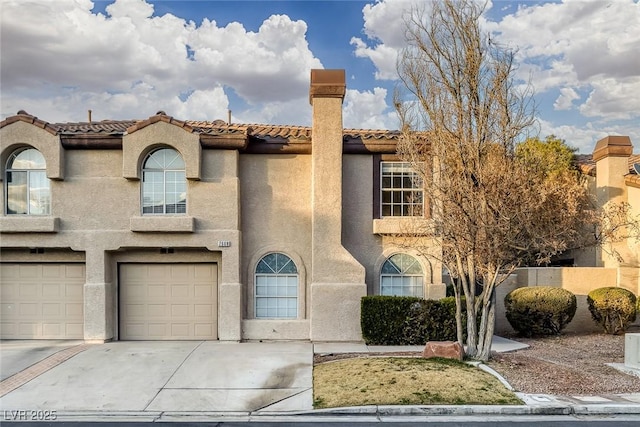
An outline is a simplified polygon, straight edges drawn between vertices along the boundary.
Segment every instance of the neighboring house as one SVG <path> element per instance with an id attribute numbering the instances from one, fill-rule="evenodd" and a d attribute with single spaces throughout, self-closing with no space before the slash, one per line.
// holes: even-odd
<path id="1" fill-rule="evenodd" d="M 561 287 L 574 293 L 577 298 L 577 313 L 566 330 L 573 331 L 601 331 L 601 327 L 592 321 L 587 302 L 588 293 L 597 288 L 613 286 L 625 288 L 640 296 L 640 240 L 634 237 L 629 237 L 616 242 L 612 247 L 605 245 L 604 249 L 592 248 L 571 251 L 564 254 L 556 260 L 558 267 L 539 267 L 521 268 L 497 289 L 496 332 L 513 332 L 505 318 L 503 301 L 506 294 L 516 288 L 530 286 L 550 286 Z M 632 217 L 640 219 L 640 177 L 633 165 L 640 163 L 640 155 L 634 153 L 630 138 L 626 136 L 609 136 L 598 141 L 591 155 L 579 155 L 577 161 L 579 168 L 586 178 L 586 185 L 595 196 L 599 206 L 604 207 L 610 203 L 628 203 Z"/>
<path id="2" fill-rule="evenodd" d="M 631 216 L 640 219 L 640 154 L 633 154 L 633 147 L 629 136 L 609 136 L 598 141 L 592 155 L 578 156 L 578 165 L 583 174 L 587 176 L 587 185 L 596 198 L 599 206 L 604 207 L 611 203 L 628 203 Z M 583 251 L 576 256 L 575 265 L 580 266 L 592 266 L 612 268 L 623 267 L 640 267 L 640 238 L 628 238 L 616 243 L 613 247 L 618 256 L 614 255 L 612 250 L 601 250 Z"/>
<path id="3" fill-rule="evenodd" d="M 404 216 L 426 216 L 422 188 L 417 188 L 410 169 L 395 157 L 398 132 L 342 129 L 342 114 L 345 80 L 344 70 L 312 70 L 311 79 L 312 127 L 235 124 L 176 120 L 162 112 L 145 120 L 74 123 L 47 123 L 22 111 L 0 123 L 0 159 L 2 184 L 0 310 L 2 339 L 81 339 L 97 342 L 109 340 L 271 340 L 360 341 L 360 299 L 367 294 L 417 295 L 435 299 L 445 295 L 440 264 L 392 245 L 390 235 L 400 231 Z"/>

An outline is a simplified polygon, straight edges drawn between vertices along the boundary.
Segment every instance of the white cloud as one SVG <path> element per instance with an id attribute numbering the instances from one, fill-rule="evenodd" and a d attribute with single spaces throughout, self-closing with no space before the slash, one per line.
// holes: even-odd
<path id="1" fill-rule="evenodd" d="M 544 137 L 552 134 L 564 140 L 571 146 L 578 149 L 578 153 L 587 154 L 592 153 L 597 141 L 609 135 L 622 135 L 629 136 L 632 141 L 640 141 L 640 130 L 632 124 L 622 125 L 607 125 L 600 123 L 588 122 L 582 126 L 574 125 L 557 125 L 545 120 L 539 120 L 540 126 L 540 135 Z"/>
<path id="2" fill-rule="evenodd" d="M 358 37 L 353 37 L 350 42 L 355 48 L 354 52 L 357 57 L 370 59 L 376 67 L 375 78 L 382 80 L 397 80 L 396 64 L 397 56 L 405 43 L 403 28 L 405 12 L 418 3 L 417 0 L 384 0 L 371 4 L 367 4 L 363 9 L 364 27 L 363 31 L 371 44 Z M 428 2 L 423 4 L 428 6 Z"/>
<path id="3" fill-rule="evenodd" d="M 559 110 L 566 110 L 571 109 L 573 105 L 573 101 L 581 98 L 574 89 L 570 88 L 561 88 L 559 96 L 554 103 L 554 109 Z"/>
<path id="4" fill-rule="evenodd" d="M 535 89 L 540 92 L 561 87 L 564 91 L 580 89 L 591 90 L 591 95 L 578 106 L 581 112 L 589 117 L 596 117 L 607 120 L 626 119 L 639 116 L 638 101 L 631 100 L 630 94 L 640 92 L 640 3 L 632 0 L 619 0 L 610 2 L 594 1 L 566 1 L 559 3 L 538 4 L 521 6 L 515 14 L 505 16 L 502 21 L 491 27 L 501 34 L 497 37 L 502 41 L 519 47 L 518 58 L 522 65 L 522 75 L 527 76 L 530 72 Z M 562 102 L 567 102 L 568 98 L 563 98 Z"/>
<path id="5" fill-rule="evenodd" d="M 233 112 L 233 120 L 243 123 L 270 123 L 288 125 L 292 125 L 311 126 L 311 107 L 309 103 L 309 99 L 306 95 L 305 97 L 297 98 L 285 101 L 279 101 L 260 104 L 240 112 Z"/>
<path id="6" fill-rule="evenodd" d="M 306 38 L 307 24 L 282 15 L 273 15 L 265 19 L 257 32 L 248 31 L 239 23 L 231 23 L 224 27 L 205 19 L 200 25 L 169 14 L 153 16 L 154 7 L 143 0 L 117 0 L 106 7 L 106 15 L 92 12 L 93 3 L 86 0 L 31 1 L 4 0 L 2 5 L 1 38 L 2 116 L 15 114 L 18 109 L 24 109 L 49 121 L 62 120 L 85 120 L 87 108 L 94 109 L 94 117 L 125 118 L 143 118 L 161 109 L 179 118 L 200 119 L 224 118 L 230 102 L 225 91 L 231 89 L 249 105 L 274 103 L 274 107 L 262 106 L 262 110 L 282 111 L 278 105 L 307 95 L 310 68 L 323 68 L 321 63 L 309 49 Z M 178 94 L 191 94 L 180 99 Z"/>
<path id="7" fill-rule="evenodd" d="M 395 111 L 388 112 L 388 105 L 386 101 L 387 90 L 383 88 L 377 87 L 370 91 L 347 90 L 345 97 L 343 109 L 344 126 L 348 128 L 383 129 L 394 129 L 398 128 L 398 119 Z"/>
<path id="8" fill-rule="evenodd" d="M 592 81 L 590 85 L 592 89 L 588 98 L 580 107 L 580 112 L 587 117 L 601 117 L 608 121 L 613 120 L 628 120 L 640 118 L 640 97 L 635 94 L 640 94 L 640 76 L 616 79 L 611 77 Z"/>

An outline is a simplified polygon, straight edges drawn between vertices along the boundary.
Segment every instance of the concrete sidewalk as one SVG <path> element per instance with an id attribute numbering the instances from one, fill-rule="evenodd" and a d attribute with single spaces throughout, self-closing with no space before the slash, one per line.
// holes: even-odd
<path id="1" fill-rule="evenodd" d="M 622 416 L 640 421 L 640 394 L 599 396 L 562 396 L 517 394 L 525 404 L 516 406 L 470 406 L 452 405 L 416 406 L 372 406 L 313 410 L 312 374 L 313 354 L 346 353 L 377 353 L 422 350 L 423 346 L 368 346 L 362 343 L 324 343 L 292 342 L 260 343 L 184 342 L 116 342 L 94 345 L 68 343 L 57 347 L 61 350 L 0 383 L 0 388 L 22 375 L 24 383 L 0 397 L 0 410 L 4 417 L 1 421 L 10 421 L 20 411 L 55 411 L 56 420 L 79 421 L 234 421 L 321 420 L 352 418 L 357 421 L 380 420 L 384 418 L 414 420 L 429 417 L 507 416 L 511 415 L 536 416 Z M 0 341 L 0 356 L 11 355 L 2 366 L 9 366 L 8 360 L 19 361 L 17 343 L 9 341 Z M 493 349 L 500 352 L 517 350 L 527 345 L 495 336 Z M 26 354 L 35 354 L 28 346 L 23 348 Z M 43 356 L 53 350 L 38 353 Z"/>

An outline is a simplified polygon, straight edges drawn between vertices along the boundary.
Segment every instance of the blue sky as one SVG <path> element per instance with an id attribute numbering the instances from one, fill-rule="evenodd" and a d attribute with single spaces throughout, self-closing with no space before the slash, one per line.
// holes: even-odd
<path id="1" fill-rule="evenodd" d="M 230 108 L 235 122 L 309 125 L 311 116 L 307 98 L 310 68 L 345 68 L 348 90 L 344 104 L 344 126 L 360 128 L 396 128 L 398 122 L 392 106 L 393 89 L 398 82 L 395 75 L 395 56 L 402 47 L 402 12 L 410 6 L 413 0 L 329 1 L 320 0 L 264 1 L 44 0 L 1 0 L 0 113 L 4 119 L 22 109 L 49 122 L 85 121 L 90 108 L 94 119 L 143 119 L 162 109 L 178 119 L 206 120 L 225 119 Z M 590 153 L 596 141 L 609 134 L 629 135 L 636 147 L 640 147 L 640 6 L 638 0 L 492 1 L 485 14 L 483 26 L 502 42 L 518 49 L 519 77 L 531 80 L 536 91 L 540 135 L 556 134 L 584 153 Z"/>

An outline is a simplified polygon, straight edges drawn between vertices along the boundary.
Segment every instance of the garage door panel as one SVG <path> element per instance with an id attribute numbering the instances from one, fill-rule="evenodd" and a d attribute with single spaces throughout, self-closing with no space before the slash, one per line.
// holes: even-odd
<path id="1" fill-rule="evenodd" d="M 203 339 L 206 339 L 206 337 L 211 336 L 214 332 L 212 328 L 211 324 L 195 324 L 194 327 L 194 335 Z"/>
<path id="2" fill-rule="evenodd" d="M 18 288 L 18 293 L 21 298 L 28 298 L 30 297 L 37 298 L 41 288 L 39 285 L 21 282 L 17 284 Z"/>
<path id="3" fill-rule="evenodd" d="M 44 318 L 47 319 L 55 318 L 56 319 L 62 317 L 61 304 L 57 303 L 42 303 L 42 313 Z"/>
<path id="4" fill-rule="evenodd" d="M 31 279 L 40 277 L 41 269 L 41 265 L 34 265 L 22 264 L 17 267 L 19 271 L 18 276 L 22 280 L 31 278 Z"/>
<path id="5" fill-rule="evenodd" d="M 71 298 L 75 299 L 84 297 L 83 296 L 83 284 L 67 284 L 63 287 L 65 291 L 64 294 L 67 298 Z"/>
<path id="6" fill-rule="evenodd" d="M 172 323 L 171 326 L 171 335 L 174 336 L 187 336 L 192 335 L 190 332 L 190 324 L 188 323 Z"/>
<path id="7" fill-rule="evenodd" d="M 203 285 L 199 285 L 199 284 L 194 286 L 194 296 L 198 298 L 209 298 L 213 295 L 212 294 L 213 289 L 209 286 Z"/>
<path id="8" fill-rule="evenodd" d="M 168 315 L 167 308 L 166 304 L 148 304 L 147 307 L 147 314 L 149 318 L 164 318 Z"/>
<path id="9" fill-rule="evenodd" d="M 84 264 L 72 264 L 2 263 L 0 267 L 0 294 L 2 301 L 0 305 L 0 318 L 2 322 L 0 336 L 4 339 L 83 339 L 83 308 Z"/>
<path id="10" fill-rule="evenodd" d="M 61 325 L 58 323 L 43 323 L 42 327 L 43 329 L 43 334 L 50 336 L 62 336 L 63 334 L 61 329 Z"/>
<path id="11" fill-rule="evenodd" d="M 74 324 L 70 323 L 66 323 L 65 326 L 65 336 L 83 336 L 84 332 L 84 330 L 83 332 L 84 327 L 83 323 L 78 323 Z"/>
<path id="12" fill-rule="evenodd" d="M 84 279 L 85 275 L 84 266 L 80 265 L 66 265 L 65 268 L 65 277 L 69 279 Z"/>
<path id="13" fill-rule="evenodd" d="M 23 336 L 38 336 L 42 335 L 42 324 L 33 322 L 22 322 L 18 324 L 18 335 Z"/>
<path id="14" fill-rule="evenodd" d="M 162 338 L 170 335 L 170 334 L 165 323 L 159 324 L 154 324 L 152 323 L 148 325 L 148 330 L 149 338 L 154 339 L 162 339 Z"/>
<path id="15" fill-rule="evenodd" d="M 64 266 L 54 265 L 43 265 L 42 270 L 42 278 L 46 280 L 47 279 L 59 279 L 65 277 L 64 270 Z"/>
<path id="16" fill-rule="evenodd" d="M 151 298 L 161 298 L 166 296 L 167 294 L 166 289 L 166 285 L 156 284 L 149 284 L 147 290 L 147 296 Z"/>
<path id="17" fill-rule="evenodd" d="M 210 304 L 194 304 L 194 315 L 197 317 L 211 317 L 214 312 L 214 307 Z"/>
<path id="18" fill-rule="evenodd" d="M 83 316 L 83 304 L 79 303 L 66 303 L 65 306 L 65 312 L 67 317 L 80 318 Z"/>
<path id="19" fill-rule="evenodd" d="M 45 297 L 50 298 L 55 297 L 59 297 L 61 296 L 61 285 L 58 284 L 46 283 L 42 285 L 42 295 Z M 62 287 L 63 290 L 65 288 L 63 287 Z"/>
<path id="20" fill-rule="evenodd" d="M 217 268 L 215 264 L 121 264 L 119 277 L 120 297 L 120 340 L 166 340 L 213 339 L 217 338 L 216 288 L 217 284 Z"/>
<path id="21" fill-rule="evenodd" d="M 188 298 L 192 295 L 190 295 L 190 291 L 193 287 L 193 285 L 185 284 L 174 284 L 176 285 L 171 285 L 171 294 L 172 298 Z"/>
<path id="22" fill-rule="evenodd" d="M 190 306 L 186 304 L 172 304 L 171 307 L 171 313 L 172 317 L 189 317 L 189 310 Z"/>
<path id="23" fill-rule="evenodd" d="M 18 312 L 20 316 L 25 317 L 41 317 L 40 315 L 41 305 L 37 303 L 19 303 L 18 306 L 19 307 Z"/>

